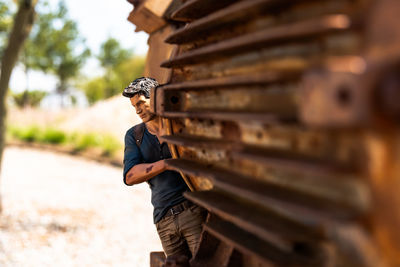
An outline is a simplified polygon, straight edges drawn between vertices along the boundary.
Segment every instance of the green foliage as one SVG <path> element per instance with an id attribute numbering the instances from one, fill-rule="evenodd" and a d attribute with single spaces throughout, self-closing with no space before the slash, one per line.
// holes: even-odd
<path id="1" fill-rule="evenodd" d="M 100 148 L 102 152 L 102 155 L 107 156 L 112 156 L 115 152 L 121 148 L 121 144 L 112 136 L 108 135 L 103 135 L 96 133 L 75 133 L 71 135 L 70 141 L 74 144 L 74 148 L 79 151 L 84 150 L 91 148 Z"/>
<path id="2" fill-rule="evenodd" d="M 41 143 L 60 144 L 64 143 L 67 139 L 67 135 L 62 131 L 52 128 L 42 128 L 36 125 L 33 125 L 25 127 L 9 126 L 7 129 L 10 136 L 19 140 L 27 142 L 37 142 Z"/>
<path id="3" fill-rule="evenodd" d="M 115 38 L 110 37 L 109 39 L 104 42 L 101 46 L 100 51 L 100 53 L 97 58 L 98 58 L 100 62 L 102 67 L 109 69 L 116 67 L 130 58 L 131 58 L 132 54 L 129 50 L 125 49 L 122 48 L 119 43 Z"/>
<path id="4" fill-rule="evenodd" d="M 28 106 L 36 107 L 40 105 L 41 100 L 47 95 L 47 92 L 38 90 L 33 90 L 35 91 L 26 91 L 19 93 L 12 93 L 11 96 L 15 104 L 20 108 Z"/>
<path id="5" fill-rule="evenodd" d="M 90 105 L 91 105 L 100 100 L 105 98 L 106 82 L 104 78 L 102 77 L 98 77 L 89 81 L 85 84 L 84 84 L 82 88 Z"/>
<path id="6" fill-rule="evenodd" d="M 74 146 L 76 150 L 84 150 L 90 148 L 99 146 L 100 142 L 99 136 L 95 134 L 91 133 L 87 133 L 83 134 L 74 133 L 72 138 L 70 140 L 76 145 Z"/>
<path id="7" fill-rule="evenodd" d="M 79 74 L 79 71 L 90 54 L 90 50 L 83 45 L 84 39 L 80 38 L 76 22 L 68 18 L 68 11 L 63 1 L 60 1 L 56 10 L 51 10 L 50 6 L 45 4 L 43 5 L 31 34 L 25 45 L 23 60 L 26 69 L 35 69 L 55 74 L 58 78 L 58 82 L 56 91 L 62 95 L 68 91 L 68 82 Z"/>
<path id="8" fill-rule="evenodd" d="M 25 127 L 21 127 L 11 126 L 7 127 L 7 129 L 10 133 L 11 136 L 20 140 L 27 142 L 32 142 L 40 140 L 41 132 L 40 128 L 39 127 L 35 125 L 30 125 L 32 126 Z"/>
<path id="9" fill-rule="evenodd" d="M 4 1 L 0 2 L 0 32 L 7 32 L 11 24 L 11 20 L 9 7 L 9 3 L 3 2 Z"/>
<path id="10" fill-rule="evenodd" d="M 100 148 L 101 146 L 103 153 L 104 156 L 111 156 L 120 149 L 121 149 L 122 146 L 121 145 L 114 137 L 109 135 L 104 135 L 106 136 L 101 136 Z"/>
<path id="11" fill-rule="evenodd" d="M 47 129 L 43 129 L 42 132 L 37 141 L 45 143 L 56 144 L 60 144 L 64 143 L 67 139 L 67 136 L 63 131 L 52 128 L 45 128 Z"/>
<path id="12" fill-rule="evenodd" d="M 110 135 L 106 135 L 98 133 L 80 133 L 76 132 L 68 134 L 61 130 L 52 127 L 46 128 L 42 128 L 36 125 L 33 125 L 25 127 L 8 125 L 7 130 L 8 138 L 12 140 L 12 138 L 27 142 L 33 142 L 49 144 L 66 145 L 77 151 L 83 151 L 92 148 L 100 148 L 102 156 L 113 156 L 115 152 L 122 148 L 120 142 Z"/>
<path id="13" fill-rule="evenodd" d="M 81 86 L 88 100 L 89 104 L 93 104 L 98 101 L 104 99 L 111 97 L 115 95 L 121 94 L 122 90 L 135 78 L 138 77 L 143 76 L 145 61 L 145 57 L 134 57 L 129 59 L 122 62 L 109 71 L 105 76 L 101 77 L 97 77 L 90 80 L 86 83 Z"/>
<path id="14" fill-rule="evenodd" d="M 117 94 L 121 94 L 124 87 L 125 88 L 131 82 L 136 78 L 143 76 L 145 64 L 145 58 L 143 57 L 134 57 L 130 59 L 125 61 L 121 64 L 117 66 L 115 70 L 118 75 L 116 76 L 118 77 L 116 81 L 115 82 L 116 86 L 118 89 Z"/>
<path id="15" fill-rule="evenodd" d="M 113 136 L 109 135 L 104 135 L 97 133 L 73 133 L 70 137 L 70 141 L 75 149 L 79 151 L 84 150 L 91 148 L 100 148 L 102 152 L 102 155 L 107 156 L 111 156 L 122 147 L 119 141 L 114 138 Z"/>
<path id="16" fill-rule="evenodd" d="M 133 79 L 133 78 L 142 76 L 144 69 L 145 59 L 142 57 L 135 57 L 130 50 L 122 48 L 116 39 L 110 38 L 101 45 L 100 53 L 97 57 L 105 72 L 104 76 L 93 78 L 81 86 L 82 90 L 84 91 L 89 103 L 92 104 L 100 100 L 108 98 L 121 93 L 123 88 L 127 86 Z"/>
<path id="17" fill-rule="evenodd" d="M 72 106 L 76 106 L 78 101 L 76 96 L 74 95 L 70 95 L 70 98 Z"/>
<path id="18" fill-rule="evenodd" d="M 2 0 L 0 3 L 0 58 L 2 58 L 4 48 L 8 39 L 8 34 L 11 28 L 13 18 L 12 17 L 12 12 L 9 7 L 13 4 L 12 1 L 8 0 Z"/>

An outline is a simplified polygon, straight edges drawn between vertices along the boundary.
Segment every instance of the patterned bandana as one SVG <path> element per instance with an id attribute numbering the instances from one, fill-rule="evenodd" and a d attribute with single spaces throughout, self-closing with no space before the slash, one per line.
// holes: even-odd
<path id="1" fill-rule="evenodd" d="M 159 85 L 157 81 L 155 79 L 147 77 L 143 77 L 136 79 L 129 84 L 123 91 L 123 95 L 128 97 L 132 97 L 132 95 L 139 92 L 144 93 L 145 93 L 145 96 L 149 98 L 150 96 L 150 89 L 158 86 Z"/>

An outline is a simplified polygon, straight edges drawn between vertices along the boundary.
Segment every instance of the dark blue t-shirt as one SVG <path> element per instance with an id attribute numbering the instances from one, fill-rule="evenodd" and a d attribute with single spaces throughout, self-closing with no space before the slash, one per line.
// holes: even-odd
<path id="1" fill-rule="evenodd" d="M 186 184 L 179 173 L 174 171 L 165 171 L 148 180 L 148 183 L 152 192 L 151 201 L 154 208 L 153 216 L 155 224 L 159 221 L 171 207 L 180 203 L 186 199 L 183 196 L 183 192 L 189 190 Z M 134 140 L 133 127 L 126 132 L 125 139 L 124 162 L 124 170 L 123 174 L 125 182 L 127 172 L 135 165 L 143 163 L 152 163 L 164 159 L 172 158 L 167 144 L 165 143 L 160 144 L 156 136 L 149 133 L 146 126 L 141 144 L 139 148 Z"/>

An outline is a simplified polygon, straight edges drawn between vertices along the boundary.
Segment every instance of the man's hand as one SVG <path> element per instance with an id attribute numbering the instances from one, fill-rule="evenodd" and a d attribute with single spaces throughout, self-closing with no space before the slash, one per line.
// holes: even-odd
<path id="1" fill-rule="evenodd" d="M 175 171 L 175 169 L 168 164 L 170 162 L 174 160 L 175 159 L 165 159 L 161 161 L 165 162 L 164 163 L 164 166 L 165 170 L 170 170 Z"/>

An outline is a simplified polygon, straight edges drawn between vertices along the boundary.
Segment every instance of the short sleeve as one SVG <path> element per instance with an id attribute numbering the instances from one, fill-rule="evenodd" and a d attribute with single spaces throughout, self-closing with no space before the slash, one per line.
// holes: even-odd
<path id="1" fill-rule="evenodd" d="M 128 185 L 126 182 L 126 175 L 130 169 L 134 166 L 143 162 L 142 156 L 140 150 L 135 141 L 132 128 L 128 130 L 125 136 L 125 141 L 124 158 L 123 163 L 124 167 L 123 174 L 123 180 L 126 185 Z"/>

